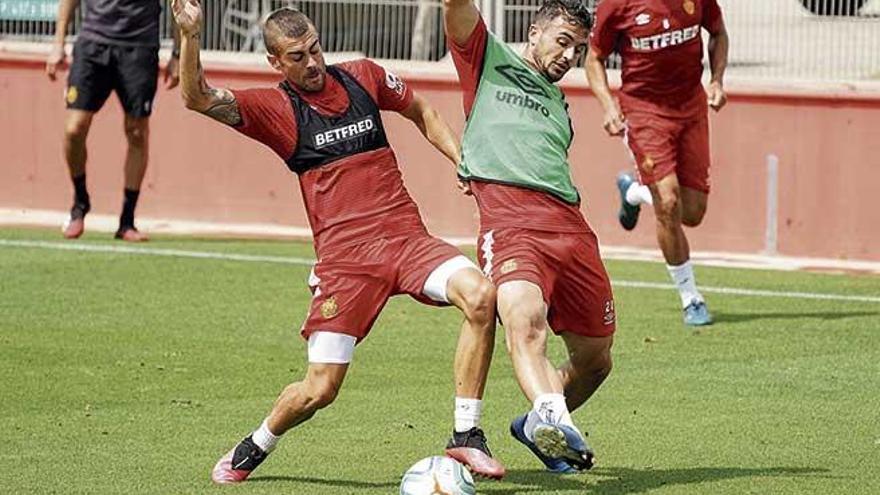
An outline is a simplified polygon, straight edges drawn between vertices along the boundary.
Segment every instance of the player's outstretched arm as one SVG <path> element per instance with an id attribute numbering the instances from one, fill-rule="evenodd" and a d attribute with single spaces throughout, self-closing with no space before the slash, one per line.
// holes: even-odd
<path id="1" fill-rule="evenodd" d="M 213 88 L 208 85 L 200 62 L 199 48 L 201 32 L 202 12 L 199 0 L 172 0 L 172 8 L 175 19 L 181 31 L 180 78 L 182 85 L 182 95 L 187 108 L 206 115 L 220 122 L 230 125 L 237 125 L 242 121 L 237 101 L 230 90 L 223 88 Z"/>
<path id="2" fill-rule="evenodd" d="M 464 45 L 479 22 L 480 14 L 472 0 L 444 0 L 444 24 L 447 35 L 454 42 L 459 45 Z"/>
<path id="3" fill-rule="evenodd" d="M 431 106 L 423 97 L 414 92 L 412 102 L 404 109 L 400 113 L 415 124 L 431 144 L 448 158 L 456 166 L 460 160 L 460 147 L 458 139 L 449 126 L 436 109 Z"/>
<path id="4" fill-rule="evenodd" d="M 63 69 L 66 63 L 66 56 L 64 51 L 64 47 L 67 31 L 67 27 L 73 15 L 74 10 L 79 4 L 80 0 L 61 0 L 58 5 L 58 11 L 56 21 L 56 29 L 54 42 L 46 63 L 46 73 L 50 80 L 55 81 L 57 70 Z"/>
<path id="5" fill-rule="evenodd" d="M 607 77 L 607 72 L 605 64 L 606 58 L 599 55 L 594 48 L 590 50 L 585 63 L 586 73 L 591 89 L 601 104 L 604 110 L 603 125 L 607 133 L 612 136 L 621 135 L 625 130 L 624 118 L 617 103 L 614 99 L 610 89 Z"/>
<path id="6" fill-rule="evenodd" d="M 711 78 L 707 92 L 708 102 L 711 107 L 716 111 L 720 110 L 726 103 L 727 97 L 723 87 L 723 78 L 728 62 L 729 38 L 723 20 L 719 20 L 719 27 L 715 32 L 711 32 L 708 44 L 708 49 L 711 72 Z"/>

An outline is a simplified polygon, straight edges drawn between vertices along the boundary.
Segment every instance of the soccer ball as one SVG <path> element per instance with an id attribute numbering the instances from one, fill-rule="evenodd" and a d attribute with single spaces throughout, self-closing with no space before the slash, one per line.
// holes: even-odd
<path id="1" fill-rule="evenodd" d="M 400 487 L 400 495 L 475 495 L 476 491 L 471 474 L 457 461 L 448 457 L 434 456 L 417 461 L 403 476 Z"/>

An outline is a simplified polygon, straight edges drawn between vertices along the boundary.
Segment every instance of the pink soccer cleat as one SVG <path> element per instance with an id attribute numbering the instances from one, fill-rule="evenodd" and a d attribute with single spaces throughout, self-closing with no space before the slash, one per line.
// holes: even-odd
<path id="1" fill-rule="evenodd" d="M 85 203 L 74 203 L 73 207 L 71 208 L 69 217 L 64 223 L 62 227 L 63 236 L 67 239 L 77 239 L 84 233 L 84 217 L 90 211 L 90 206 Z"/>
<path id="2" fill-rule="evenodd" d="M 148 235 L 137 230 L 134 226 L 130 227 L 122 227 L 115 233 L 115 238 L 127 242 L 137 243 L 140 242 L 145 242 L 149 240 L 149 236 Z"/>
<path id="3" fill-rule="evenodd" d="M 244 439 L 233 449 L 220 459 L 212 470 L 212 479 L 215 483 L 222 484 L 233 484 L 240 483 L 246 480 L 251 473 L 268 455 L 254 443 L 250 435 Z"/>
<path id="4" fill-rule="evenodd" d="M 474 475 L 497 480 L 503 478 L 506 473 L 504 466 L 494 458 L 488 448 L 486 439 L 482 430 L 478 428 L 473 428 L 465 432 L 454 432 L 453 437 L 447 446 L 445 453 L 468 468 Z"/>
<path id="5" fill-rule="evenodd" d="M 77 239 L 84 233 L 84 217 L 75 218 L 70 216 L 64 223 L 62 227 L 62 232 L 65 239 Z"/>

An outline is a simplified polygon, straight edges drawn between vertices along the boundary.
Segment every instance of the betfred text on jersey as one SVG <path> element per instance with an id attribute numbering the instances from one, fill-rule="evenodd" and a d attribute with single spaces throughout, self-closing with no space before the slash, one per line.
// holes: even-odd
<path id="1" fill-rule="evenodd" d="M 542 114 L 545 118 L 549 118 L 550 114 L 549 110 L 541 103 L 528 95 L 524 95 L 509 91 L 504 91 L 500 89 L 496 91 L 496 99 L 501 102 L 518 106 L 529 109 L 532 109 Z"/>
<path id="2" fill-rule="evenodd" d="M 700 25 L 698 24 L 678 30 L 670 31 L 655 35 L 637 38 L 631 38 L 632 48 L 638 51 L 652 51 L 683 44 L 698 37 L 700 32 Z"/>
<path id="3" fill-rule="evenodd" d="M 314 139 L 315 147 L 319 149 L 340 142 L 346 141 L 372 132 L 376 127 L 372 117 L 368 116 L 356 122 L 325 131 L 314 134 Z"/>

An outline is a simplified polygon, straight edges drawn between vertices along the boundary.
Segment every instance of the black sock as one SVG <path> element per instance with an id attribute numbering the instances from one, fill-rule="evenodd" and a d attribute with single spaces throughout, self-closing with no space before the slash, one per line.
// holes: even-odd
<path id="1" fill-rule="evenodd" d="M 75 191 L 74 203 L 82 208 L 80 209 L 87 211 L 90 206 L 90 200 L 86 185 L 86 175 L 82 174 L 81 176 L 73 177 L 72 180 Z"/>
<path id="2" fill-rule="evenodd" d="M 139 191 L 125 188 L 124 193 L 124 199 L 123 210 L 120 218 L 120 222 L 119 226 L 121 230 L 134 227 L 134 213 L 137 203 L 139 195 Z"/>

